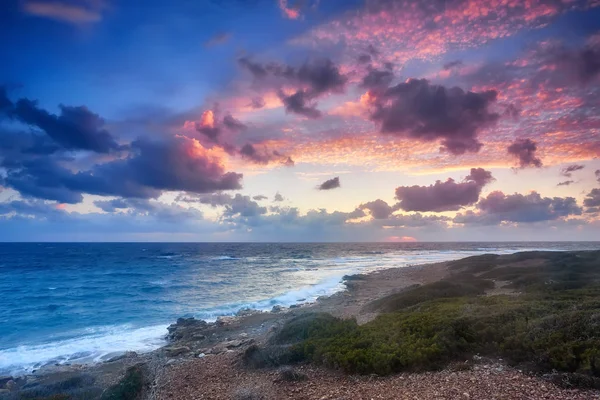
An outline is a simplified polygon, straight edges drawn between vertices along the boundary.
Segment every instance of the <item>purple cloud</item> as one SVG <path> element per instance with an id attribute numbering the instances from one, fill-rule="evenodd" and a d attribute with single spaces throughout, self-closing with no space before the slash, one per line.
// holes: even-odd
<path id="1" fill-rule="evenodd" d="M 600 189 L 596 188 L 594 188 L 587 194 L 585 199 L 584 200 L 584 205 L 587 207 L 600 207 Z"/>
<path id="2" fill-rule="evenodd" d="M 362 204 L 357 208 L 364 210 L 369 210 L 370 214 L 373 218 L 378 220 L 383 219 L 387 219 L 396 209 L 392 207 L 386 202 L 380 199 L 378 199 L 373 201 Z"/>
<path id="3" fill-rule="evenodd" d="M 435 184 L 427 186 L 403 186 L 396 188 L 396 197 L 399 201 L 398 208 L 407 211 L 436 212 L 451 211 L 455 211 L 469 205 L 475 204 L 478 200 L 483 187 L 494 180 L 490 171 L 487 171 L 481 168 L 472 168 L 470 174 L 465 178 L 463 182 L 458 183 L 450 178 L 444 182 L 438 180 Z"/>
<path id="4" fill-rule="evenodd" d="M 565 177 L 569 177 L 568 178 L 572 177 L 572 173 L 581 170 L 585 168 L 585 165 L 574 164 L 565 167 L 561 169 L 560 174 Z"/>
<path id="5" fill-rule="evenodd" d="M 380 94 L 374 93 L 374 107 L 370 116 L 371 120 L 380 124 L 381 133 L 425 141 L 441 141 L 443 149 L 455 155 L 459 155 L 468 152 L 478 152 L 482 145 L 476 137 L 480 130 L 496 123 L 500 115 L 490 110 L 490 106 L 496 101 L 497 92 L 492 90 L 478 93 L 465 91 L 457 87 L 448 88 L 438 85 L 431 85 L 426 79 L 412 79 L 392 87 Z"/>
<path id="6" fill-rule="evenodd" d="M 319 185 L 317 187 L 318 190 L 329 190 L 337 188 L 341 187 L 340 186 L 340 182 L 339 177 L 336 177 L 331 179 L 327 180 Z"/>
<path id="7" fill-rule="evenodd" d="M 572 197 L 567 197 L 563 198 L 557 197 L 543 197 L 538 193 L 534 191 L 526 195 L 516 193 L 511 195 L 506 195 L 500 191 L 496 191 L 491 193 L 477 204 L 478 212 L 469 211 L 464 214 L 459 214 L 454 218 L 454 222 L 464 224 L 497 224 L 504 221 L 508 222 L 525 223 L 553 220 L 572 215 L 582 215 L 582 209 L 577 205 L 576 200 Z"/>
<path id="8" fill-rule="evenodd" d="M 278 63 L 261 64 L 247 57 L 243 57 L 238 60 L 239 65 L 253 76 L 256 84 L 279 88 L 279 96 L 284 104 L 287 112 L 294 113 L 314 119 L 321 117 L 321 112 L 316 109 L 316 99 L 328 93 L 343 93 L 349 78 L 340 73 L 339 69 L 330 59 L 318 59 L 307 62 L 298 68 Z M 286 95 L 280 88 L 291 85 L 296 87 L 296 91 L 290 95 Z"/>
<path id="9" fill-rule="evenodd" d="M 543 165 L 541 159 L 537 158 L 536 155 L 537 147 L 536 143 L 529 139 L 517 139 L 515 142 L 508 146 L 507 150 L 509 154 L 515 156 L 519 161 L 519 168 L 534 167 L 539 168 Z"/>

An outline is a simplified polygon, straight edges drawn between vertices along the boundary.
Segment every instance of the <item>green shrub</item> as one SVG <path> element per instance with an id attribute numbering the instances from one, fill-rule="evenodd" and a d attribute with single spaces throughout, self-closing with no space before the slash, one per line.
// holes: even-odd
<path id="1" fill-rule="evenodd" d="M 142 365 L 137 365 L 129 368 L 127 370 L 124 377 L 115 385 L 105 391 L 102 396 L 102 400 L 135 400 L 140 398 L 144 385 L 144 377 Z"/>
<path id="2" fill-rule="evenodd" d="M 571 374 L 571 382 L 580 382 L 585 386 L 596 385 L 600 380 L 600 252 L 557 253 L 547 252 L 531 252 L 507 256 L 482 256 L 483 266 L 477 264 L 477 256 L 452 265 L 457 273 L 443 281 L 417 287 L 383 298 L 369 305 L 372 310 L 382 310 L 386 312 L 367 324 L 358 326 L 354 320 L 342 320 L 321 314 L 309 314 L 291 319 L 274 340 L 280 343 L 292 343 L 293 360 L 306 360 L 349 372 L 386 374 L 402 371 L 414 371 L 439 369 L 476 353 L 492 356 L 501 356 L 512 363 L 532 366 L 541 371 L 555 370 Z M 510 285 L 523 289 L 524 293 L 518 296 L 479 296 L 493 284 L 490 279 L 510 281 Z"/>
<path id="3" fill-rule="evenodd" d="M 444 280 L 421 286 L 412 287 L 402 292 L 390 295 L 377 300 L 368 305 L 367 309 L 374 311 L 389 312 L 399 311 L 423 302 L 435 299 L 481 295 L 488 289 L 493 288 L 494 283 L 488 280 L 475 278 L 469 275 L 462 275 L 451 280 Z"/>
<path id="4" fill-rule="evenodd" d="M 261 347 L 254 345 L 249 346 L 245 351 L 242 357 L 242 362 L 244 366 L 251 368 L 261 368 L 276 367 L 296 362 L 301 360 L 301 356 L 298 355 L 296 350 L 289 345 L 276 345 L 270 344 L 264 347 Z"/>
<path id="5" fill-rule="evenodd" d="M 324 313 L 306 313 L 289 319 L 278 333 L 272 338 L 271 342 L 278 344 L 288 344 L 298 342 L 312 336 L 321 335 L 323 329 L 330 329 L 331 323 L 335 321 L 335 318 L 328 314 Z M 333 334 L 335 332 L 328 332 L 329 334 Z"/>

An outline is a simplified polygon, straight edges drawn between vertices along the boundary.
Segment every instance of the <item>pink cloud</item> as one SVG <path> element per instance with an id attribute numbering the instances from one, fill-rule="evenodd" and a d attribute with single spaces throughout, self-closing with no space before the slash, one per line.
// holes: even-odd
<path id="1" fill-rule="evenodd" d="M 28 1 L 23 4 L 23 12 L 34 16 L 46 18 L 78 25 L 82 24 L 98 22 L 102 19 L 102 10 L 106 7 L 102 1 L 94 0 L 82 1 L 77 5 L 59 1 Z"/>
<path id="2" fill-rule="evenodd" d="M 317 27 L 295 40 L 296 44 L 318 47 L 327 44 L 335 45 L 343 43 L 347 46 L 347 61 L 353 63 L 362 52 L 370 45 L 375 46 L 389 61 L 400 64 L 412 59 L 423 59 L 430 60 L 452 49 L 472 47 L 487 43 L 491 40 L 512 36 L 521 29 L 542 27 L 558 15 L 571 9 L 595 7 L 598 2 L 581 0 L 567 3 L 559 1 L 543 2 L 536 0 L 515 1 L 503 0 L 492 0 L 484 2 L 477 0 L 463 0 L 452 2 L 440 2 L 432 0 L 425 0 L 419 3 L 400 1 L 374 3 L 359 12 L 352 11 Z"/>
<path id="3" fill-rule="evenodd" d="M 283 15 L 287 18 L 290 19 L 297 19 L 300 17 L 300 13 L 298 8 L 288 6 L 288 1 L 286 0 L 279 0 L 278 3 Z"/>

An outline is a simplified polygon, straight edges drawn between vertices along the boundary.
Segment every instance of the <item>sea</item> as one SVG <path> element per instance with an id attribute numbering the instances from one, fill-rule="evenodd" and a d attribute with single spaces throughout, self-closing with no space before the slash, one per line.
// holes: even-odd
<path id="1" fill-rule="evenodd" d="M 269 310 L 275 305 L 288 306 L 294 304 L 314 301 L 320 296 L 330 295 L 345 288 L 342 279 L 345 275 L 371 272 L 382 269 L 430 263 L 489 253 L 505 254 L 528 250 L 600 250 L 600 242 L 563 242 L 559 243 L 519 242 L 515 243 L 220 243 L 0 243 L 0 375 L 16 375 L 28 373 L 45 365 L 99 362 L 126 351 L 147 352 L 164 345 L 167 326 L 180 317 L 193 317 L 211 321 L 219 316 L 232 315 L 242 308 Z"/>

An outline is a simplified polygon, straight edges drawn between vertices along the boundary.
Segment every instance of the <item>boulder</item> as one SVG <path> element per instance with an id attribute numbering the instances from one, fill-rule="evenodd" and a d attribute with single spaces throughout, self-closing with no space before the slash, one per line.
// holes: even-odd
<path id="1" fill-rule="evenodd" d="M 271 312 L 274 313 L 278 313 L 282 311 L 283 309 L 280 305 L 276 305 L 272 307 Z"/>
<path id="2" fill-rule="evenodd" d="M 242 345 L 242 341 L 240 340 L 233 340 L 225 343 L 224 344 L 225 347 L 229 349 L 234 348 L 240 347 Z"/>
<path id="3" fill-rule="evenodd" d="M 173 340 L 190 339 L 193 335 L 197 335 L 209 327 L 209 324 L 205 321 L 196 319 L 192 317 L 190 318 L 179 318 L 175 324 L 170 325 L 167 329 L 169 333 L 168 336 L 169 339 Z"/>
<path id="4" fill-rule="evenodd" d="M 216 324 L 219 326 L 229 325 L 229 324 L 233 323 L 236 319 L 236 317 L 228 316 L 221 316 L 217 318 Z"/>
<path id="5" fill-rule="evenodd" d="M 4 388 L 7 382 L 8 382 L 14 379 L 13 378 L 12 376 L 0 376 L 0 388 Z"/>
<path id="6" fill-rule="evenodd" d="M 248 308 L 242 308 L 244 309 L 240 309 L 236 314 L 236 316 L 240 316 L 240 317 L 252 315 L 261 313 L 261 311 L 259 310 Z"/>
<path id="7" fill-rule="evenodd" d="M 18 387 L 17 383 L 13 380 L 12 379 L 7 382 L 6 381 L 5 388 L 8 389 L 9 391 L 13 391 L 17 389 Z"/>
<path id="8" fill-rule="evenodd" d="M 170 347 L 166 347 L 162 349 L 164 350 L 166 356 L 171 357 L 176 357 L 190 352 L 190 348 L 186 346 L 174 346 Z"/>

